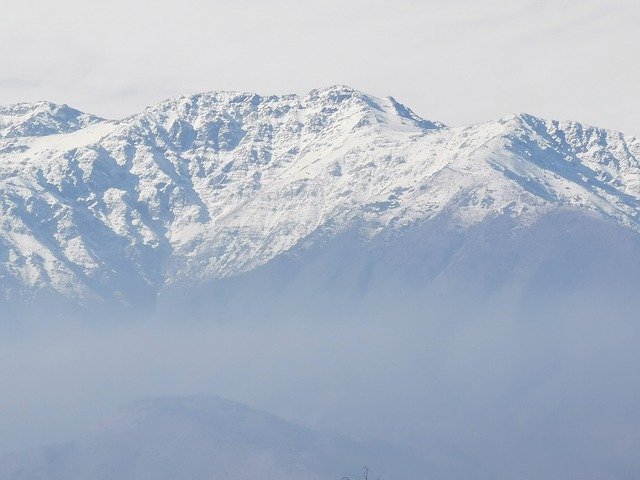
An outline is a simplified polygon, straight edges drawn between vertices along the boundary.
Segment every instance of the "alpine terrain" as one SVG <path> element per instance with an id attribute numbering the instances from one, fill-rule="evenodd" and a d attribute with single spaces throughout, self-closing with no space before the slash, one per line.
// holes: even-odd
<path id="1" fill-rule="evenodd" d="M 392 98 L 376 98 L 342 85 L 312 91 L 308 95 L 262 96 L 248 93 L 212 92 L 170 99 L 123 120 L 104 120 L 66 106 L 42 102 L 0 107 L 0 290 L 5 303 L 24 304 L 41 297 L 62 299 L 70 304 L 107 303 L 153 308 L 161 298 L 183 298 L 185 293 L 218 291 L 232 284 L 235 292 L 249 291 L 259 284 L 316 296 L 339 280 L 341 296 L 364 298 L 381 283 L 395 282 L 421 294 L 465 279 L 486 297 L 508 285 L 521 296 L 532 284 L 567 276 L 574 285 L 577 273 L 555 261 L 578 263 L 583 274 L 594 268 L 607 286 L 612 278 L 639 280 L 640 140 L 616 132 L 570 122 L 548 121 L 522 113 L 479 125 L 452 127 L 423 119 Z M 603 248 L 610 259 L 604 273 L 589 252 Z"/>

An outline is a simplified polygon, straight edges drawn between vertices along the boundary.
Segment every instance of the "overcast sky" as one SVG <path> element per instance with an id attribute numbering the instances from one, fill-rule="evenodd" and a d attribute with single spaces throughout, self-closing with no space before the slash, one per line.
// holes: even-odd
<path id="1" fill-rule="evenodd" d="M 454 125 L 489 120 L 520 111 L 552 118 L 577 120 L 640 135 L 640 2 L 636 0 L 393 0 L 316 0 L 234 1 L 194 0 L 108 0 L 23 0 L 4 5 L 0 23 L 0 104 L 47 99 L 111 118 L 123 117 L 169 96 L 207 90 L 248 90 L 263 94 L 302 93 L 316 87 L 340 83 L 380 96 L 393 95 L 423 117 Z"/>

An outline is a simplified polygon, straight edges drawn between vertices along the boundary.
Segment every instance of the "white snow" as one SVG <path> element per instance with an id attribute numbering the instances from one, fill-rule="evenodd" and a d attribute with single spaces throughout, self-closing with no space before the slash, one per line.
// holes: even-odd
<path id="1" fill-rule="evenodd" d="M 125 120 L 107 122 L 62 106 L 39 104 L 0 107 L 0 241 L 8 253 L 0 268 L 5 287 L 24 283 L 70 295 L 90 289 L 100 297 L 121 289 L 117 277 L 100 275 L 104 270 L 137 279 L 155 292 L 167 284 L 192 283 L 235 275 L 264 264 L 313 234 L 319 239 L 359 227 L 362 237 L 399 233 L 436 217 L 448 217 L 463 228 L 502 214 L 517 217 L 525 226 L 549 210 L 572 207 L 640 232 L 640 141 L 618 133 L 569 122 L 546 121 L 522 113 L 484 124 L 451 128 L 421 119 L 391 98 L 379 99 L 343 86 L 315 90 L 304 96 L 261 97 L 251 93 L 213 92 L 167 100 Z M 91 288 L 78 272 L 94 281 Z"/>

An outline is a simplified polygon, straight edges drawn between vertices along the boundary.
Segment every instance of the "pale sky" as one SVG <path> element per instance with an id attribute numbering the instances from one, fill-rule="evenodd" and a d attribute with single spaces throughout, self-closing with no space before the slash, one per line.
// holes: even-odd
<path id="1" fill-rule="evenodd" d="M 265 94 L 304 93 L 313 88 L 341 83 L 378 96 L 392 95 L 425 118 L 455 125 L 496 119 L 511 113 L 525 112 L 549 118 L 578 120 L 640 136 L 640 0 L 422 0 L 322 0 L 229 1 L 183 0 L 100 0 L 24 0 L 3 4 L 0 28 L 0 105 L 22 101 L 50 100 L 111 118 L 123 117 L 170 96 L 209 90 L 241 90 Z"/>

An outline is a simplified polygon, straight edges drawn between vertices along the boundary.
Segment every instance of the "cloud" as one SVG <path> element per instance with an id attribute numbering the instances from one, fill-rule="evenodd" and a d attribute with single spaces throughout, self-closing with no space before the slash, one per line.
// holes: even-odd
<path id="1" fill-rule="evenodd" d="M 614 9 L 604 0 L 568 1 L 558 8 L 557 2 L 521 0 L 513 1 L 497 0 L 446 2 L 440 0 L 395 2 L 304 2 L 280 0 L 271 3 L 189 0 L 179 3 L 160 0 L 150 9 L 148 2 L 116 0 L 99 4 L 66 0 L 50 3 L 31 0 L 7 6 L 0 24 L 0 41 L 6 46 L 0 66 L 8 78 L 24 79 L 24 86 L 0 85 L 0 103 L 40 98 L 67 103 L 106 117 L 122 117 L 166 97 L 194 91 L 224 89 L 256 91 L 264 94 L 302 92 L 323 85 L 345 83 L 377 95 L 394 95 L 426 117 L 453 125 L 497 118 L 512 112 L 525 111 L 553 118 L 570 118 L 637 133 L 640 122 L 640 67 L 630 60 L 640 48 L 640 36 L 637 32 L 640 4 L 620 1 Z M 123 90 L 142 92 L 135 95 L 122 95 Z"/>
<path id="2" fill-rule="evenodd" d="M 0 78 L 0 88 L 13 89 L 17 89 L 30 88 L 35 87 L 39 85 L 39 83 L 32 79 L 16 78 Z"/>

